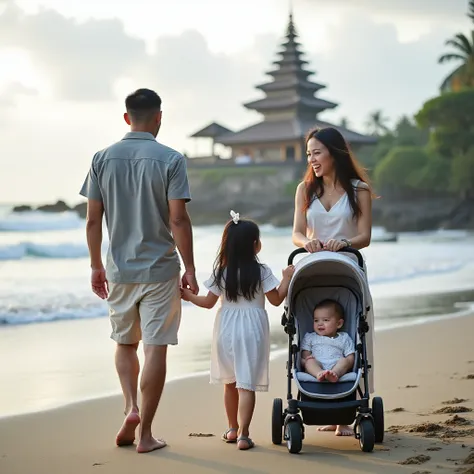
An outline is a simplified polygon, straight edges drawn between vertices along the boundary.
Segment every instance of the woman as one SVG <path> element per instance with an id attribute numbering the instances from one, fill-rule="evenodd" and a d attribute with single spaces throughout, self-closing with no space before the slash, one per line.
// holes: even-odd
<path id="1" fill-rule="evenodd" d="M 371 238 L 372 216 L 371 200 L 373 196 L 367 175 L 352 154 L 344 138 L 337 129 L 330 127 L 310 131 L 306 140 L 306 148 L 308 159 L 308 167 L 303 182 L 299 184 L 296 191 L 293 236 L 293 243 L 299 247 L 303 247 L 310 253 L 321 251 L 337 251 L 345 247 L 363 249 L 369 245 Z M 368 357 L 372 367 L 370 381 L 370 391 L 373 392 L 373 314 L 371 310 L 367 316 L 370 330 L 367 336 Z M 353 428 L 346 426 L 332 426 L 319 428 L 324 431 L 334 431 L 339 436 L 353 435 Z"/>

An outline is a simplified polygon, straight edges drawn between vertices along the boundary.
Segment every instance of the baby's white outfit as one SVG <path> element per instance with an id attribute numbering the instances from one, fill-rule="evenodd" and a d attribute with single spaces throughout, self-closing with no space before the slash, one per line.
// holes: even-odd
<path id="1" fill-rule="evenodd" d="M 338 332 L 335 337 L 323 336 L 319 335 L 315 332 L 306 333 L 301 344 L 301 350 L 310 351 L 315 359 L 321 366 L 323 370 L 331 370 L 341 358 L 347 357 L 351 354 L 355 353 L 354 343 L 348 334 L 344 332 Z"/>
<path id="2" fill-rule="evenodd" d="M 265 294 L 278 286 L 279 282 L 268 266 L 261 264 L 261 285 L 255 295 L 254 299 L 250 301 L 240 296 L 235 303 L 227 300 L 225 296 L 225 291 L 221 291 L 215 283 L 212 275 L 204 284 L 207 289 L 220 298 L 221 304 L 216 316 L 211 349 L 211 364 L 210 379 L 211 383 L 236 383 L 236 387 L 252 391 L 267 391 L 269 384 L 269 368 L 270 336 L 268 316 L 265 307 Z"/>

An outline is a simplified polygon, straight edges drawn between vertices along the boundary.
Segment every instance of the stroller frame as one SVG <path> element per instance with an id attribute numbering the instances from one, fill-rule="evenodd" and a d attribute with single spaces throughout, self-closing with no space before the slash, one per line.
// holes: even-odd
<path id="1" fill-rule="evenodd" d="M 342 425 L 354 423 L 354 435 L 359 441 L 361 450 L 365 452 L 371 452 L 375 444 L 383 441 L 384 433 L 384 415 L 383 402 L 380 397 L 374 397 L 370 407 L 369 373 L 370 365 L 367 357 L 366 334 L 370 329 L 366 319 L 366 313 L 370 308 L 362 308 L 358 316 L 357 333 L 360 341 L 355 346 L 356 351 L 355 368 L 361 372 L 356 380 L 357 388 L 330 400 L 316 401 L 305 395 L 298 381 L 298 397 L 294 398 L 292 392 L 292 380 L 297 370 L 297 366 L 300 349 L 299 344 L 295 344 L 293 339 L 297 331 L 297 322 L 293 314 L 289 311 L 287 302 L 281 323 L 288 335 L 287 388 L 287 408 L 283 411 L 283 402 L 280 398 L 274 399 L 272 414 L 272 444 L 281 444 L 283 438 L 287 442 L 288 452 L 295 454 L 301 452 L 305 431 L 304 424 L 313 425 Z M 363 270 L 364 266 L 363 258 L 358 250 L 346 246 L 340 251 L 356 255 L 359 265 Z M 292 264 L 295 256 L 307 252 L 303 247 L 292 252 L 288 259 L 288 265 Z M 361 388 L 360 379 L 363 379 L 363 388 Z M 358 400 L 355 393 L 359 395 Z"/>

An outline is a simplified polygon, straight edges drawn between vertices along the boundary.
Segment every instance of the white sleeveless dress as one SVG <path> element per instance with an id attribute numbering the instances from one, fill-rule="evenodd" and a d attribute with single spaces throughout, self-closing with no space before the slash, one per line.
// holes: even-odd
<path id="1" fill-rule="evenodd" d="M 345 239 L 350 240 L 358 235 L 357 222 L 357 218 L 354 219 L 347 193 L 344 193 L 333 207 L 328 212 L 318 198 L 315 198 L 306 212 L 307 233 L 307 237 L 311 239 L 318 239 L 323 243 L 330 239 L 334 239 L 338 240 Z M 370 372 L 369 383 L 370 392 L 374 393 L 374 366 L 375 366 L 373 354 L 374 338 L 374 322 L 373 303 L 371 297 L 369 301 L 370 309 L 367 315 L 367 320 L 370 330 L 366 335 L 368 359 L 372 368 Z M 352 180 L 351 182 L 357 194 L 357 188 L 367 188 L 367 184 L 359 180 Z M 353 258 L 353 255 L 346 254 L 348 258 Z M 365 272 L 367 276 L 367 270 L 364 263 Z"/>
<path id="2" fill-rule="evenodd" d="M 262 264 L 261 275 L 261 286 L 254 299 L 249 301 L 240 296 L 236 302 L 228 301 L 224 293 L 215 284 L 212 276 L 203 284 L 207 289 L 220 298 L 221 305 L 215 319 L 211 352 L 210 382 L 226 384 L 235 382 L 237 388 L 253 391 L 268 391 L 269 377 L 270 334 L 268 316 L 265 307 L 265 294 L 278 286 L 280 282 L 274 275 L 268 266 Z"/>

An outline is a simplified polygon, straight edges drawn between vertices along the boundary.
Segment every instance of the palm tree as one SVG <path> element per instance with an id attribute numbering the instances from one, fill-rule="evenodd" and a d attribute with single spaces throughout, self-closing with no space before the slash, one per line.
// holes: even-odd
<path id="1" fill-rule="evenodd" d="M 472 30 L 470 39 L 466 35 L 459 33 L 452 39 L 446 41 L 446 46 L 451 46 L 455 52 L 444 54 L 437 60 L 441 64 L 451 61 L 461 61 L 461 64 L 451 73 L 445 79 L 440 87 L 441 91 L 458 90 L 463 87 L 474 87 L 474 30 Z M 468 8 L 468 17 L 474 21 L 474 0 L 470 0 Z"/>
<path id="2" fill-rule="evenodd" d="M 366 123 L 367 130 L 373 135 L 379 135 L 390 132 L 387 124 L 388 118 L 384 116 L 382 110 L 375 110 L 369 114 L 369 117 Z"/>
<path id="3" fill-rule="evenodd" d="M 349 127 L 349 121 L 346 117 L 342 117 L 340 120 L 340 126 L 346 129 Z"/>

